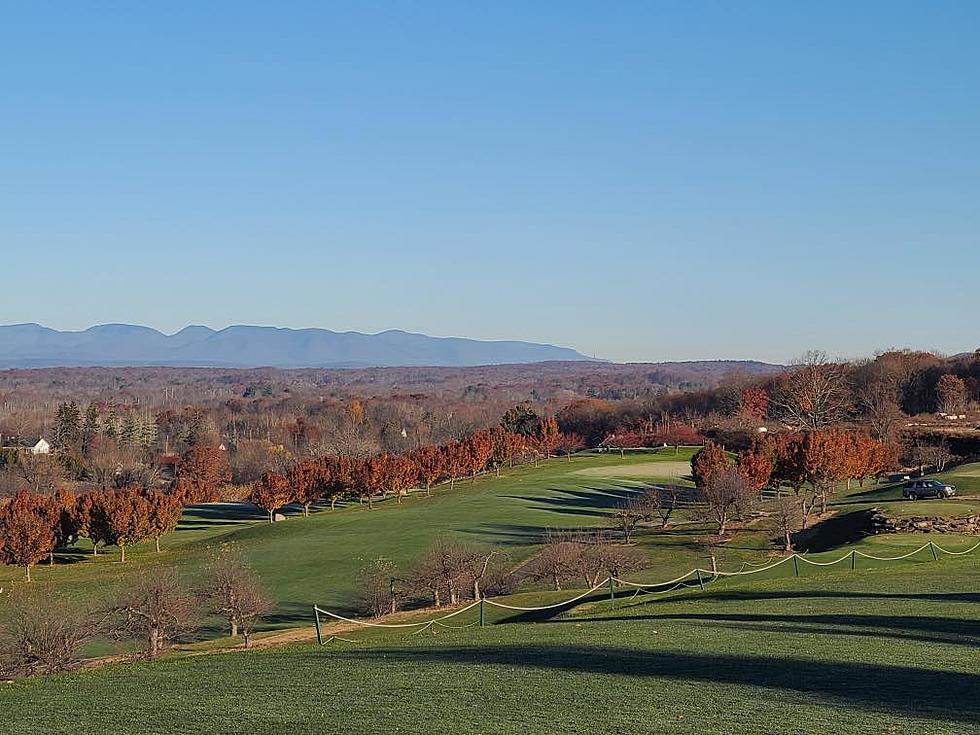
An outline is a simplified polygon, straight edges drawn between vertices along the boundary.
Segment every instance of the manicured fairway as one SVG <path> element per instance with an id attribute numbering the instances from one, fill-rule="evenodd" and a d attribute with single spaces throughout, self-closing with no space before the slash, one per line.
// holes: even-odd
<path id="1" fill-rule="evenodd" d="M 665 598 L 590 602 L 567 614 L 433 633 L 353 633 L 321 650 L 311 645 L 260 652 L 178 658 L 151 664 L 112 665 L 95 671 L 39 679 L 0 687 L 1 730 L 8 735 L 79 732 L 292 735 L 296 733 L 689 733 L 693 735 L 752 733 L 967 735 L 980 728 L 980 561 L 974 557 L 908 565 L 893 570 L 835 571 L 809 577 L 753 582 L 741 580 Z"/>

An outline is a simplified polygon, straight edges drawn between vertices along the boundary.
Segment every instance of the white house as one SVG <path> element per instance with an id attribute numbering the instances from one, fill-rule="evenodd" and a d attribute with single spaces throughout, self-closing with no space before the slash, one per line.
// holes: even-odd
<path id="1" fill-rule="evenodd" d="M 34 455 L 44 454 L 45 455 L 50 454 L 51 450 L 51 446 L 44 438 L 40 438 L 35 445 L 30 448 L 30 452 Z"/>

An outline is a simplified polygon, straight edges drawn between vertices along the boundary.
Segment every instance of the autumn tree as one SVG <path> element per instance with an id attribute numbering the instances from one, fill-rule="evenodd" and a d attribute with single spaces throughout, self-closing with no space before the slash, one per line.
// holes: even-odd
<path id="1" fill-rule="evenodd" d="M 287 475 L 287 479 L 293 491 L 293 499 L 302 505 L 305 517 L 309 517 L 310 506 L 322 497 L 321 473 L 323 472 L 322 464 L 315 459 L 310 458 L 299 462 L 290 469 Z"/>
<path id="2" fill-rule="evenodd" d="M 443 459 L 443 464 L 446 475 L 450 481 L 450 490 L 454 489 L 454 483 L 467 469 L 469 461 L 469 454 L 465 446 L 459 442 L 452 441 L 442 447 Z"/>
<path id="3" fill-rule="evenodd" d="M 31 582 L 31 568 L 47 556 L 54 548 L 55 536 L 47 506 L 47 498 L 26 491 L 18 491 L 0 510 L 0 557 L 4 564 L 23 567 L 25 571 L 26 581 Z"/>
<path id="4" fill-rule="evenodd" d="M 176 489 L 184 505 L 205 502 L 210 502 L 218 498 L 220 488 L 230 482 L 232 477 L 230 465 L 225 452 L 216 445 L 200 443 L 193 446 L 182 456 L 177 470 Z"/>
<path id="5" fill-rule="evenodd" d="M 276 511 L 293 501 L 293 492 L 286 477 L 278 472 L 266 472 L 258 482 L 253 485 L 252 491 L 249 499 L 252 504 L 266 512 L 270 523 L 274 523 Z"/>
<path id="6" fill-rule="evenodd" d="M 546 417 L 540 421 L 535 434 L 535 439 L 538 446 L 546 458 L 550 458 L 561 443 L 561 433 L 558 427 L 558 423 L 554 417 Z"/>
<path id="7" fill-rule="evenodd" d="M 465 452 L 467 468 L 474 482 L 477 474 L 485 469 L 493 450 L 493 441 L 489 433 L 480 431 L 471 434 L 462 442 Z"/>
<path id="8" fill-rule="evenodd" d="M 740 414 L 747 419 L 757 422 L 765 420 L 768 410 L 768 403 L 769 399 L 768 394 L 764 388 L 757 386 L 748 386 L 742 389 L 740 399 Z"/>
<path id="9" fill-rule="evenodd" d="M 739 453 L 736 458 L 736 467 L 753 489 L 760 490 L 768 486 L 774 470 L 774 459 L 771 452 L 765 443 L 757 440 L 753 443 L 752 447 Z"/>
<path id="10" fill-rule="evenodd" d="M 164 492 L 157 490 L 143 492 L 148 505 L 147 532 L 149 537 L 155 541 L 155 549 L 157 553 L 161 552 L 160 543 L 162 536 L 172 532 L 176 529 L 180 521 L 183 509 L 178 496 L 171 492 Z"/>
<path id="11" fill-rule="evenodd" d="M 414 452 L 412 456 L 419 480 L 425 489 L 427 497 L 431 496 L 431 487 L 445 475 L 445 453 L 437 446 L 423 446 Z"/>
<path id="12" fill-rule="evenodd" d="M 120 550 L 120 562 L 126 562 L 126 547 L 148 539 L 151 533 L 150 522 L 151 511 L 150 502 L 142 493 L 142 487 L 129 487 L 105 492 L 96 496 L 90 526 L 94 534 L 108 545 L 116 545 Z"/>
<path id="13" fill-rule="evenodd" d="M 262 587 L 258 578 L 239 551 L 230 546 L 225 546 L 211 554 L 205 569 L 201 595 L 206 602 L 209 612 L 226 620 L 229 627 L 230 636 L 234 638 L 241 634 L 245 648 L 249 648 L 251 635 L 257 620 L 271 612 L 275 606 Z"/>
<path id="14" fill-rule="evenodd" d="M 692 476 L 697 487 L 706 488 L 717 474 L 731 467 L 731 460 L 722 446 L 710 440 L 706 440 L 704 446 L 691 459 Z"/>
<path id="15" fill-rule="evenodd" d="M 585 441 L 580 435 L 573 433 L 562 433 L 560 436 L 555 448 L 559 453 L 565 455 L 569 462 L 574 454 L 585 449 L 586 445 Z"/>

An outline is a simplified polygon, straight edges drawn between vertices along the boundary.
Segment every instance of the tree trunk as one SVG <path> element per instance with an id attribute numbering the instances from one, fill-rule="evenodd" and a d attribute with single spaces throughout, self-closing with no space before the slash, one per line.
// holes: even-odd
<path id="1" fill-rule="evenodd" d="M 49 566 L 53 566 L 54 565 L 55 557 L 54 552 L 53 550 L 49 552 L 48 562 Z"/>
<path id="2" fill-rule="evenodd" d="M 93 546 L 92 553 L 93 557 L 98 555 L 97 547 L 97 543 L 93 541 Z"/>
<path id="3" fill-rule="evenodd" d="M 230 636 L 233 638 L 237 638 L 239 633 L 238 628 L 238 621 L 234 618 L 229 619 L 230 627 Z"/>
<path id="4" fill-rule="evenodd" d="M 30 565 L 25 565 L 26 578 L 26 582 L 31 582 L 31 569 Z"/>
<path id="5" fill-rule="evenodd" d="M 431 497 L 431 483 L 427 483 L 426 486 L 426 497 Z"/>
<path id="6" fill-rule="evenodd" d="M 250 633 L 247 629 L 243 629 L 243 636 L 244 646 L 246 649 L 250 648 L 250 644 L 251 640 Z"/>
<path id="7" fill-rule="evenodd" d="M 160 536 L 156 536 L 158 537 L 155 537 L 155 547 L 156 553 L 161 553 L 160 540 Z"/>
<path id="8" fill-rule="evenodd" d="M 120 561 L 121 563 L 125 563 L 126 559 L 125 546 L 125 544 L 121 544 L 119 548 L 120 548 Z"/>
<path id="9" fill-rule="evenodd" d="M 309 503 L 305 503 L 303 504 L 304 512 L 304 517 L 309 517 L 310 513 L 310 505 Z"/>
<path id="10" fill-rule="evenodd" d="M 330 504 L 331 510 L 335 510 L 336 498 L 337 497 L 331 497 L 330 501 L 331 505 Z"/>
<path id="11" fill-rule="evenodd" d="M 787 553 L 791 553 L 793 550 L 790 530 L 786 529 L 784 532 L 784 541 L 785 547 L 784 551 Z"/>
<path id="12" fill-rule="evenodd" d="M 270 510 L 269 512 L 268 510 L 269 518 L 269 523 L 272 524 L 275 522 L 274 517 L 274 510 Z"/>
<path id="13" fill-rule="evenodd" d="M 561 591 L 560 579 L 558 575 L 552 575 L 554 588 L 555 591 Z"/>
<path id="14" fill-rule="evenodd" d="M 478 578 L 474 578 L 473 583 L 473 596 L 474 600 L 480 600 L 481 598 L 480 582 Z"/>

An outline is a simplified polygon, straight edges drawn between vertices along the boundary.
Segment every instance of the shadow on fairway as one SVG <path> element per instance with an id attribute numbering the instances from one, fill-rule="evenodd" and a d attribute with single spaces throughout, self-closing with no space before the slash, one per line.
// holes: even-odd
<path id="1" fill-rule="evenodd" d="M 980 699 L 976 695 L 980 685 L 980 676 L 969 674 L 896 666 L 875 665 L 856 662 L 824 662 L 805 659 L 728 655 L 702 655 L 665 651 L 640 651 L 618 647 L 598 648 L 575 646 L 530 645 L 518 647 L 507 646 L 392 649 L 332 652 L 331 657 L 349 660 L 382 662 L 387 666 L 401 663 L 409 666 L 424 662 L 432 662 L 447 666 L 455 664 L 488 664 L 523 668 L 618 676 L 655 677 L 663 679 L 745 685 L 810 693 L 819 696 L 834 698 L 845 704 L 893 713 L 898 712 L 914 716 L 973 723 L 980 720 Z"/>
<path id="2" fill-rule="evenodd" d="M 975 646 L 980 638 L 980 621 L 946 617 L 916 616 L 889 616 L 826 614 L 804 615 L 725 613 L 670 613 L 672 614 L 587 618 L 575 617 L 568 622 L 646 621 L 657 622 L 682 621 L 728 623 L 728 628 L 760 630 L 768 632 L 797 632 L 812 635 L 816 634 L 890 638 L 935 643 Z"/>

